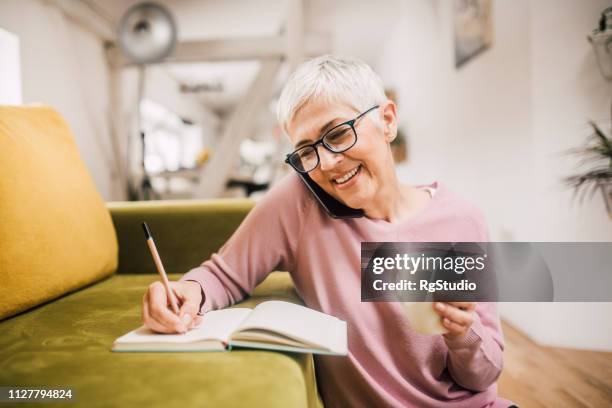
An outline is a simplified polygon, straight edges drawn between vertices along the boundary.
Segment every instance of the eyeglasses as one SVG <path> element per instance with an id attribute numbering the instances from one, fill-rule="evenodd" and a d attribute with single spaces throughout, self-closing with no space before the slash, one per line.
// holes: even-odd
<path id="1" fill-rule="evenodd" d="M 321 160 L 316 146 L 320 144 L 333 153 L 342 153 L 354 146 L 357 140 L 357 133 L 355 129 L 355 123 L 364 116 L 375 109 L 379 108 L 379 104 L 360 114 L 355 118 L 337 125 L 329 130 L 319 139 L 313 143 L 299 148 L 286 156 L 285 162 L 292 166 L 297 171 L 301 173 L 307 173 L 315 169 Z"/>

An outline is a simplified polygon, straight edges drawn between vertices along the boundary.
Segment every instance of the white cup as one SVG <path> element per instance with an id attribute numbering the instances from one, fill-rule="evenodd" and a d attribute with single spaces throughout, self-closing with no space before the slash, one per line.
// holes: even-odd
<path id="1" fill-rule="evenodd" d="M 437 314 L 433 308 L 433 302 L 403 302 L 402 305 L 412 329 L 422 334 L 431 335 L 436 335 L 445 333 L 448 331 L 442 324 L 440 315 Z"/>

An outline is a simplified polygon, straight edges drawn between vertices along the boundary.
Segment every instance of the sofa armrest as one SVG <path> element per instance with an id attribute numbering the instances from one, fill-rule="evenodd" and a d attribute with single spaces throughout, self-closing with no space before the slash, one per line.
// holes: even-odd
<path id="1" fill-rule="evenodd" d="M 119 246 L 119 260 L 117 274 L 128 274 L 157 273 L 152 259 L 144 239 L 141 223 L 146 221 L 150 227 L 167 273 L 184 273 L 206 260 L 223 245 L 236 229 L 253 206 L 255 202 L 245 199 L 227 199 L 223 200 L 188 200 L 133 202 L 113 202 L 107 203 L 114 225 Z"/>

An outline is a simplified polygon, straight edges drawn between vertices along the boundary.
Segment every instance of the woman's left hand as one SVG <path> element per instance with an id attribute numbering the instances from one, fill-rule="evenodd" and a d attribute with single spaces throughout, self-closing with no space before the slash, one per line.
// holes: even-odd
<path id="1" fill-rule="evenodd" d="M 451 340 L 463 338 L 467 333 L 471 326 L 474 320 L 474 315 L 476 306 L 476 302 L 434 302 L 434 310 L 441 316 L 442 325 L 449 331 L 444 335 L 447 339 Z"/>

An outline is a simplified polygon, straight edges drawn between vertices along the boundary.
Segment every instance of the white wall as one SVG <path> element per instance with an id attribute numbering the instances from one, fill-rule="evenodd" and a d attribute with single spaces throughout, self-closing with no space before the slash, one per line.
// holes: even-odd
<path id="1" fill-rule="evenodd" d="M 601 194 L 581 205 L 571 199 L 572 193 L 559 184 L 558 180 L 572 171 L 575 160 L 558 156 L 558 153 L 580 144 L 589 131 L 585 120 L 592 119 L 605 126 L 609 126 L 612 82 L 606 82 L 600 73 L 591 47 L 585 37 L 595 26 L 601 11 L 611 5 L 609 1 L 538 0 L 530 3 L 532 119 L 532 151 L 533 175 L 538 191 L 534 212 L 537 216 L 533 222 L 524 226 L 526 236 L 532 241 L 612 241 L 612 223 L 606 216 L 605 206 Z M 507 305 L 502 311 L 505 318 L 521 327 L 529 327 L 528 334 L 543 344 L 605 350 L 612 350 L 612 303 L 558 303 L 530 305 Z"/>
<path id="2" fill-rule="evenodd" d="M 413 0 L 401 4 L 398 12 L 404 16 L 383 48 L 376 68 L 386 83 L 398 91 L 400 121 L 407 131 L 410 151 L 409 163 L 398 166 L 399 177 L 407 182 L 422 183 L 437 179 L 479 204 L 488 218 L 493 241 L 612 241 L 612 227 L 600 197 L 581 206 L 571 203 L 571 193 L 560 183 L 562 178 L 572 172 L 572 163 L 560 155 L 565 148 L 578 145 L 588 133 L 585 126 L 587 119 L 606 119 L 612 88 L 600 75 L 585 35 L 595 26 L 600 11 L 607 5 L 607 1 L 493 1 L 494 36 L 493 46 L 458 70 L 454 69 L 452 2 Z M 612 304 L 500 304 L 501 315 L 541 343 L 612 350 Z"/>
<path id="3" fill-rule="evenodd" d="M 407 131 L 410 151 L 409 163 L 398 167 L 400 178 L 409 182 L 427 182 L 436 178 L 480 204 L 488 217 L 495 239 L 500 234 L 517 239 L 521 231 L 515 227 L 521 223 L 529 205 L 526 199 L 517 199 L 517 193 L 529 194 L 529 186 L 523 183 L 530 173 L 529 164 L 531 132 L 530 64 L 528 2 L 520 1 L 495 3 L 494 14 L 504 18 L 496 18 L 494 46 L 458 71 L 454 67 L 451 2 L 410 1 L 405 3 L 401 12 L 404 18 L 385 47 L 377 68 L 387 85 L 397 89 L 400 109 L 400 121 Z"/>
<path id="4" fill-rule="evenodd" d="M 537 204 L 539 217 L 538 228 L 532 227 L 528 232 L 532 239 L 570 241 L 612 241 L 612 224 L 605 216 L 605 206 L 601 195 L 583 205 L 572 203 L 571 192 L 556 183 L 560 176 L 572 171 L 575 160 L 559 158 L 556 153 L 581 144 L 589 131 L 586 121 L 590 119 L 596 120 L 609 131 L 611 116 L 612 81 L 606 81 L 599 71 L 592 47 L 586 40 L 586 36 L 596 25 L 599 15 L 604 8 L 610 6 L 610 0 L 593 0 L 577 2 L 570 0 L 539 0 L 532 3 L 530 25 L 532 42 L 531 63 L 531 86 L 533 106 L 533 147 L 535 174 L 542 193 Z"/>
<path id="5" fill-rule="evenodd" d="M 107 83 L 108 79 L 102 43 L 98 38 L 67 20 L 58 10 L 35 0 L 2 0 L 0 4 L 0 26 L 18 36 L 20 42 L 23 103 L 44 103 L 58 110 L 68 122 L 75 137 L 77 145 L 102 196 L 107 199 L 115 199 L 121 196 L 114 169 L 112 150 L 110 144 L 107 115 L 108 101 Z"/>

